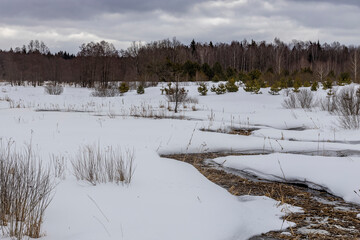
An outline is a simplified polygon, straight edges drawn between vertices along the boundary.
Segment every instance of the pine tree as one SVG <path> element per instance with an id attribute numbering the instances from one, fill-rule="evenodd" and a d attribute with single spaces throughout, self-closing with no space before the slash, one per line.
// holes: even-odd
<path id="1" fill-rule="evenodd" d="M 277 81 L 277 82 L 274 83 L 271 87 L 269 93 L 272 95 L 279 95 L 279 91 L 281 90 L 280 84 L 281 83 Z"/>
<path id="2" fill-rule="evenodd" d="M 235 83 L 235 78 L 230 78 L 226 84 L 226 88 L 228 92 L 237 92 L 239 88 Z"/>
<path id="3" fill-rule="evenodd" d="M 339 77 L 339 82 L 337 83 L 341 86 L 348 84 L 352 83 L 351 82 L 351 78 L 349 73 L 348 72 L 345 72 L 341 73 Z"/>
<path id="4" fill-rule="evenodd" d="M 302 86 L 301 81 L 299 78 L 296 78 L 294 82 L 293 88 L 294 86 L 293 92 L 299 92 L 299 88 Z"/>
<path id="5" fill-rule="evenodd" d="M 142 84 L 138 86 L 137 89 L 137 94 L 144 94 L 145 92 L 144 86 Z"/>
<path id="6" fill-rule="evenodd" d="M 260 81 L 256 81 L 253 87 L 253 93 L 256 94 L 262 94 L 261 90 L 260 92 L 261 88 L 261 82 Z"/>
<path id="7" fill-rule="evenodd" d="M 127 83 L 123 82 L 120 84 L 119 91 L 121 95 L 122 95 L 127 92 L 129 91 L 129 87 Z"/>
<path id="8" fill-rule="evenodd" d="M 226 88 L 225 84 L 221 83 L 220 83 L 216 89 L 216 94 L 220 95 L 221 94 L 225 94 L 227 89 Z"/>
<path id="9" fill-rule="evenodd" d="M 317 91 L 318 87 L 318 82 L 316 81 L 314 81 L 311 86 L 311 91 Z"/>
<path id="10" fill-rule="evenodd" d="M 332 89 L 333 82 L 331 78 L 329 77 L 327 77 L 325 82 L 323 84 L 323 88 L 324 90 L 328 89 Z"/>
<path id="11" fill-rule="evenodd" d="M 252 80 L 248 81 L 245 83 L 244 91 L 249 92 L 253 92 L 254 90 L 254 88 L 255 82 Z"/>
<path id="12" fill-rule="evenodd" d="M 200 95 L 204 96 L 207 95 L 208 89 L 207 90 L 207 85 L 205 83 L 201 83 L 198 88 L 198 93 L 199 91 Z"/>

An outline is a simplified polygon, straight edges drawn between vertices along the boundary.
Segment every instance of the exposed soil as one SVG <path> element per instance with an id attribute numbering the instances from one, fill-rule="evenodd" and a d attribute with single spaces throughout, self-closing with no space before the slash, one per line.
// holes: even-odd
<path id="1" fill-rule="evenodd" d="M 260 236 L 256 236 L 250 239 L 350 239 L 360 239 L 360 218 L 356 218 L 360 211 L 360 206 L 345 202 L 340 198 L 331 195 L 325 192 L 311 190 L 306 187 L 291 184 L 263 181 L 256 181 L 247 179 L 215 166 L 206 160 L 231 155 L 242 155 L 244 154 L 224 153 L 203 153 L 201 154 L 187 154 L 169 155 L 163 156 L 192 164 L 196 168 L 206 177 L 211 181 L 225 188 L 232 194 L 238 196 L 243 195 L 266 196 L 281 202 L 300 207 L 303 209 L 303 213 L 290 213 L 284 217 L 284 220 L 290 221 L 296 223 L 295 227 L 290 228 L 280 231 L 272 231 Z"/>

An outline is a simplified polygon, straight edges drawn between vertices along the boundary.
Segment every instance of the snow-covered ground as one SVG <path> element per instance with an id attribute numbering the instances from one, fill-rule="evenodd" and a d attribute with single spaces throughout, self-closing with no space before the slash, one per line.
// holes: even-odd
<path id="1" fill-rule="evenodd" d="M 90 97 L 91 89 L 66 87 L 63 94 L 59 96 L 45 95 L 43 87 L 13 87 L 3 84 L 0 88 L 0 137 L 2 141 L 15 140 L 18 149 L 30 141 L 45 163 L 52 154 L 65 157 L 67 164 L 66 177 L 58 182 L 54 198 L 46 212 L 44 226 L 45 239 L 245 239 L 264 232 L 288 227 L 290 223 L 280 220 L 288 206 L 279 206 L 278 202 L 265 197 L 236 197 L 209 181 L 190 165 L 170 159 L 160 158 L 160 154 L 226 151 L 239 151 L 273 153 L 269 155 L 220 158 L 215 160 L 227 166 L 246 170 L 265 178 L 304 181 L 321 186 L 348 201 L 360 203 L 360 197 L 353 192 L 360 188 L 360 176 L 356 174 L 360 164 L 360 144 L 360 131 L 339 129 L 336 116 L 315 109 L 311 111 L 299 109 L 291 110 L 282 108 L 283 95 L 273 96 L 263 90 L 264 94 L 255 95 L 242 91 L 218 96 L 212 93 L 207 96 L 198 96 L 196 84 L 186 86 L 190 96 L 198 98 L 198 103 L 186 103 L 178 114 L 167 111 L 168 103 L 160 91 L 161 86 L 145 89 L 145 95 L 138 95 L 134 90 L 120 97 L 108 98 Z M 95 186 L 76 180 L 72 173 L 71 161 L 81 147 L 91 144 L 134 149 L 136 170 L 132 183 L 128 186 L 112 184 L 102 184 Z M 225 130 L 230 128 L 257 128 L 250 136 L 233 135 L 200 130 Z M 133 117 L 129 115 L 158 116 L 163 118 L 153 118 Z M 352 153 L 347 157 L 328 157 L 342 153 Z M 325 94 L 320 90 L 318 96 Z M 289 208 L 294 211 L 299 209 Z"/>

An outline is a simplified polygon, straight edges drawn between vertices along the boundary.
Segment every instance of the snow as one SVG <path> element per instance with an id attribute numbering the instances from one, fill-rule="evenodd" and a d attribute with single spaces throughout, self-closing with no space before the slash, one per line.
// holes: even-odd
<path id="1" fill-rule="evenodd" d="M 198 96 L 196 84 L 186 86 L 190 96 L 197 96 L 199 104 L 187 103 L 178 115 L 168 111 L 165 97 L 160 94 L 161 85 L 145 89 L 145 94 L 138 96 L 134 90 L 121 97 L 107 98 L 90 97 L 91 89 L 65 87 L 63 95 L 57 96 L 46 95 L 42 87 L 13 87 L 3 84 L 0 93 L 0 137 L 2 141 L 15 140 L 18 150 L 30 141 L 44 162 L 48 161 L 51 154 L 64 156 L 68 164 L 64 181 L 59 179 L 54 198 L 46 212 L 43 228 L 45 235 L 43 239 L 151 239 L 244 239 L 273 230 L 285 229 L 291 224 L 279 218 L 287 213 L 283 210 L 301 211 L 291 206 L 279 206 L 279 202 L 265 197 L 234 196 L 208 180 L 189 164 L 160 157 L 160 154 L 211 152 L 222 151 L 272 153 L 267 155 L 219 158 L 215 161 L 222 163 L 226 159 L 224 166 L 241 169 L 271 180 L 296 180 L 323 187 L 346 200 L 359 203 L 360 198 L 354 194 L 354 190 L 359 189 L 360 183 L 357 171 L 360 163 L 359 130 L 353 131 L 343 130 L 336 125 L 337 117 L 324 112 L 285 109 L 281 106 L 284 96 L 270 96 L 265 89 L 261 95 L 255 95 L 242 91 L 218 96 L 212 93 L 207 96 Z M 129 187 L 110 183 L 95 186 L 76 180 L 72 174 L 70 161 L 75 157 L 79 148 L 90 144 L 99 144 L 104 147 L 109 146 L 134 149 L 136 169 L 133 181 Z M 250 136 L 233 135 L 199 130 L 227 129 L 232 128 L 257 128 Z M 162 119 L 131 117 L 140 113 L 147 116 L 153 115 L 164 116 Z M 347 153 L 349 157 L 330 157 L 331 153 Z M 300 132 L 290 129 L 306 129 Z M 320 91 L 319 96 L 325 93 Z"/>
<path id="2" fill-rule="evenodd" d="M 316 189 L 323 189 L 348 201 L 360 203 L 360 197 L 353 193 L 358 189 L 360 179 L 358 169 L 360 169 L 360 158 L 356 157 L 347 158 L 341 157 L 306 156 L 298 154 L 293 154 L 275 153 L 273 154 L 256 156 L 231 156 L 214 159 L 215 162 L 220 163 L 224 166 L 240 170 L 258 176 L 263 179 L 273 180 L 274 181 L 293 182 L 305 184 Z"/>

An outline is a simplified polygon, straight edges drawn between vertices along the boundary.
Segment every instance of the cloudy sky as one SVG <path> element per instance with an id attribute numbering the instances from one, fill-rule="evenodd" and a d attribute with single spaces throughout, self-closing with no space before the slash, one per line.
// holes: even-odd
<path id="1" fill-rule="evenodd" d="M 210 0 L 81 0 L 0 0 L 0 49 L 7 49 L 26 44 L 32 39 L 42 40 L 49 46 L 51 51 L 65 50 L 76 53 L 80 44 L 85 42 L 105 40 L 111 42 L 119 49 L 126 49 L 132 41 L 141 41 L 148 42 L 176 36 L 183 44 L 188 44 L 193 38 L 197 41 L 204 42 L 231 42 L 231 40 L 253 39 L 257 41 L 265 40 L 270 41 L 277 37 L 286 42 L 290 42 L 294 39 L 327 42 L 337 41 L 349 45 L 360 45 L 360 0 L 354 0 Z"/>

